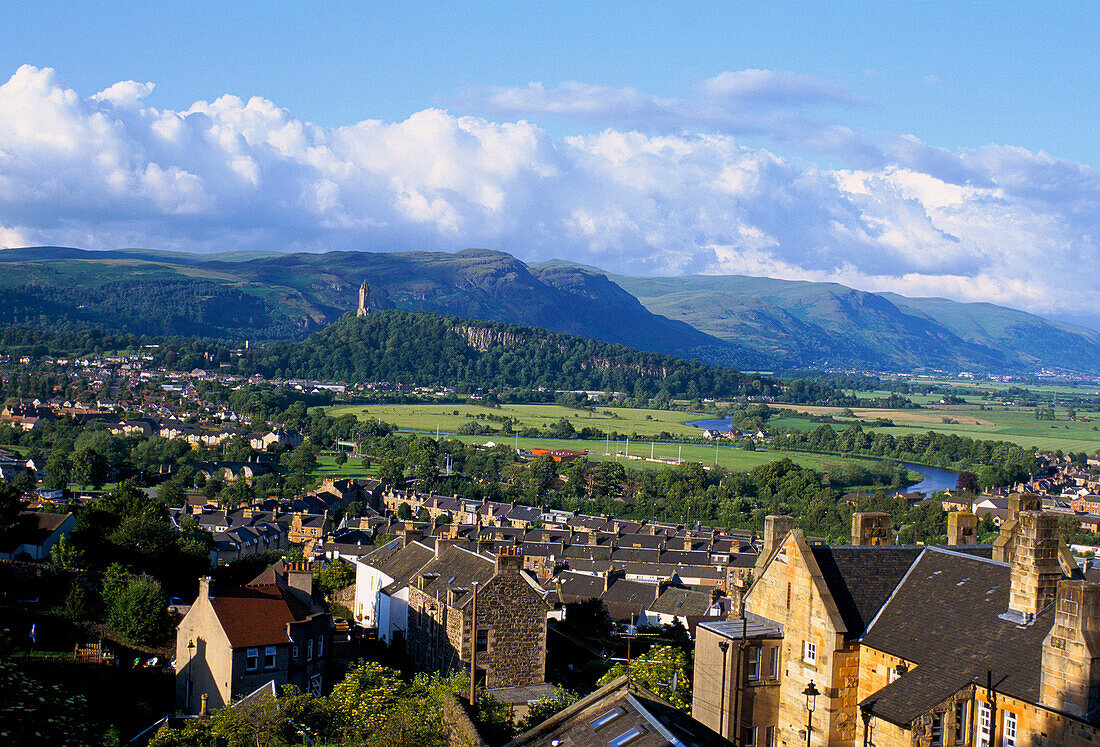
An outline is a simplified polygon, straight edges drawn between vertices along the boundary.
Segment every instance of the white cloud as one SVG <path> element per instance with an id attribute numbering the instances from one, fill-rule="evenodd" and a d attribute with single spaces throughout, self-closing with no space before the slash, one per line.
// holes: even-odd
<path id="1" fill-rule="evenodd" d="M 320 128 L 263 98 L 222 97 L 177 111 L 159 110 L 143 103 L 153 85 L 126 81 L 85 99 L 51 71 L 24 65 L 0 89 L 0 245 L 59 244 L 95 248 L 130 246 L 189 249 L 365 250 L 499 248 L 527 259 L 568 258 L 624 273 L 737 273 L 841 282 L 863 288 L 996 302 L 1040 312 L 1071 314 L 1100 306 L 1094 277 L 1100 265 L 1100 174 L 1093 168 L 1005 145 L 958 152 L 930 147 L 912 135 L 861 134 L 840 124 L 818 123 L 794 113 L 799 107 L 866 103 L 842 89 L 815 79 L 757 70 L 723 74 L 701 84 L 690 101 L 663 100 L 634 91 L 571 84 L 550 90 L 538 84 L 495 93 L 497 106 L 636 120 L 639 126 L 610 126 L 594 134 L 554 137 L 528 119 L 498 121 L 428 108 L 400 122 L 365 121 L 339 128 Z M 829 170 L 741 144 L 732 124 L 768 129 L 777 142 L 805 151 L 833 153 L 846 166 Z M 640 126 L 647 117 L 661 126 Z"/>

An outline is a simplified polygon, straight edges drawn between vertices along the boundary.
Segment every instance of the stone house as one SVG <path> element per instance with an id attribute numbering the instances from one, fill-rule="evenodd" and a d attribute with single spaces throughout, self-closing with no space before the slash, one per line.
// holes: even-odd
<path id="1" fill-rule="evenodd" d="M 447 544 L 447 540 L 437 539 L 437 555 L 418 572 L 409 592 L 406 648 L 409 658 L 421 670 L 447 673 L 468 667 L 473 653 L 477 678 L 491 689 L 530 687 L 545 684 L 545 670 L 548 604 L 543 590 L 523 569 L 523 555 L 506 549 L 492 557 Z"/>
<path id="2" fill-rule="evenodd" d="M 176 642 L 176 696 L 178 704 L 186 713 L 198 713 L 202 695 L 207 695 L 209 708 L 221 708 L 273 680 L 277 687 L 289 684 L 297 686 L 301 691 L 321 695 L 325 687 L 331 641 L 331 616 L 313 600 L 310 568 L 306 563 L 289 564 L 277 563 L 245 586 L 216 592 L 209 578 L 200 579 L 199 594 L 178 626 Z"/>
<path id="3" fill-rule="evenodd" d="M 1057 515 L 1038 511 L 1035 496 L 1013 496 L 1002 533 L 994 547 L 973 545 L 974 515 L 962 512 L 949 526 L 949 547 L 891 546 L 888 515 L 853 517 L 854 546 L 810 545 L 789 517 L 768 517 L 757 581 L 743 594 L 743 617 L 698 626 L 693 714 L 723 735 L 756 745 L 1019 745 L 1082 745 L 1100 742 L 1100 585 L 1085 581 L 1057 535 Z M 817 692 L 811 712 L 806 692 L 811 684 Z"/>

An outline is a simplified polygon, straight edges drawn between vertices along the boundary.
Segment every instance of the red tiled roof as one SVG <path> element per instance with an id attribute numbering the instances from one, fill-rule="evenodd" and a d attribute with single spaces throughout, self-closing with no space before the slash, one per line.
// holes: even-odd
<path id="1" fill-rule="evenodd" d="M 211 604 L 233 648 L 252 646 L 271 645 L 288 642 L 287 625 L 304 619 L 310 615 L 312 608 L 299 600 L 288 590 L 276 584 L 264 584 L 232 589 L 211 599 Z"/>

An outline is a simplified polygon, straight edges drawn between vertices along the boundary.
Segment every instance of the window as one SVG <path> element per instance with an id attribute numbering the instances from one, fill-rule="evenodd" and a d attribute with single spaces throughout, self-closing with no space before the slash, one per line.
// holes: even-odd
<path id="1" fill-rule="evenodd" d="M 776 726 L 769 726 L 765 728 L 764 737 L 764 742 L 763 747 L 775 747 L 775 734 Z"/>
<path id="2" fill-rule="evenodd" d="M 608 742 L 609 747 L 622 747 L 643 734 L 642 730 L 638 726 L 634 726 Z"/>
<path id="3" fill-rule="evenodd" d="M 246 651 L 246 662 L 245 666 L 246 670 L 250 671 L 257 670 L 259 663 L 259 653 L 257 648 L 248 648 Z"/>
<path id="4" fill-rule="evenodd" d="M 944 713 L 934 713 L 932 717 L 930 740 L 931 747 L 941 747 L 943 744 Z"/>
<path id="5" fill-rule="evenodd" d="M 488 635 L 489 631 L 486 629 L 478 629 L 476 632 L 476 652 L 483 652 L 487 651 L 488 645 Z"/>
<path id="6" fill-rule="evenodd" d="M 317 656 L 319 657 L 323 656 L 324 650 L 324 634 L 318 635 L 317 644 Z"/>
<path id="7" fill-rule="evenodd" d="M 746 668 L 746 675 L 748 681 L 760 680 L 760 671 L 761 647 L 750 647 L 748 652 Z"/>
<path id="8" fill-rule="evenodd" d="M 313 658 L 314 644 L 312 637 L 307 641 L 306 654 L 306 660 L 310 662 Z"/>
<path id="9" fill-rule="evenodd" d="M 322 694 L 323 684 L 322 674 L 318 673 L 311 676 L 309 682 L 309 693 L 319 698 Z"/>
<path id="10" fill-rule="evenodd" d="M 803 647 L 803 662 L 810 664 L 816 664 L 816 644 L 810 641 L 805 641 Z"/>
<path id="11" fill-rule="evenodd" d="M 617 708 L 603 714 L 591 722 L 592 729 L 598 729 L 606 725 L 623 713 L 622 709 Z"/>
<path id="12" fill-rule="evenodd" d="M 954 713 L 955 721 L 955 743 L 960 744 L 965 743 L 967 734 L 966 718 L 967 714 L 966 709 L 967 705 L 966 701 L 959 700 L 955 704 L 955 709 Z"/>
<path id="13" fill-rule="evenodd" d="M 771 679 L 778 679 L 779 675 L 780 659 L 780 647 L 777 646 L 771 649 L 771 657 L 770 670 L 769 674 Z"/>
<path id="14" fill-rule="evenodd" d="M 743 729 L 742 734 L 742 741 L 741 743 L 743 747 L 757 747 L 757 727 L 748 727 Z"/>
<path id="15" fill-rule="evenodd" d="M 276 665 L 276 646 L 266 646 L 264 653 L 264 669 L 274 669 Z"/>
<path id="16" fill-rule="evenodd" d="M 292 647 L 292 651 L 291 656 L 293 661 L 297 662 L 299 659 L 299 645 L 295 643 Z"/>
<path id="17" fill-rule="evenodd" d="M 990 747 L 991 743 L 991 712 L 989 706 L 983 702 L 979 702 L 978 711 L 977 738 L 977 747 Z"/>
<path id="18" fill-rule="evenodd" d="M 1016 747 L 1017 743 L 1017 715 L 1011 712 L 1005 711 L 1003 717 L 1003 737 L 1002 741 L 1003 747 Z"/>
<path id="19" fill-rule="evenodd" d="M 899 677 L 899 673 L 897 667 L 889 667 L 888 670 L 888 683 L 893 683 Z"/>

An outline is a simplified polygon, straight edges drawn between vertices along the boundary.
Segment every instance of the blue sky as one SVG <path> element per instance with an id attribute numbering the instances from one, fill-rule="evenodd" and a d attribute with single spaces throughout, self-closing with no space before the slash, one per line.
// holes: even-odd
<path id="1" fill-rule="evenodd" d="M 865 128 L 913 133 L 929 143 L 953 149 L 994 143 L 1015 145 L 1096 166 L 1100 164 L 1096 120 L 1100 107 L 1100 3 L 704 3 L 483 3 L 233 2 L 217 3 L 87 3 L 53 2 L 9 3 L 0 48 L 0 69 L 10 74 L 23 63 L 56 68 L 76 90 L 98 91 L 122 79 L 151 80 L 158 86 L 148 103 L 173 109 L 228 93 L 264 96 L 309 121 L 332 127 L 371 118 L 398 120 L 431 105 L 467 112 L 460 100 L 468 89 L 568 81 L 637 89 L 659 96 L 685 96 L 694 83 L 723 71 L 753 68 L 782 70 L 822 77 L 874 101 L 847 119 Z"/>
<path id="2" fill-rule="evenodd" d="M 0 246 L 62 244 L 91 248 L 133 246 L 194 251 L 260 248 L 292 251 L 496 248 L 533 261 L 559 257 L 635 274 L 721 273 L 835 281 L 866 289 L 994 302 L 1100 326 L 1100 293 L 1092 280 L 1100 266 L 1100 148 L 1097 132 L 1100 3 L 521 3 L 236 2 L 212 3 L 6 3 L 0 11 Z"/>

